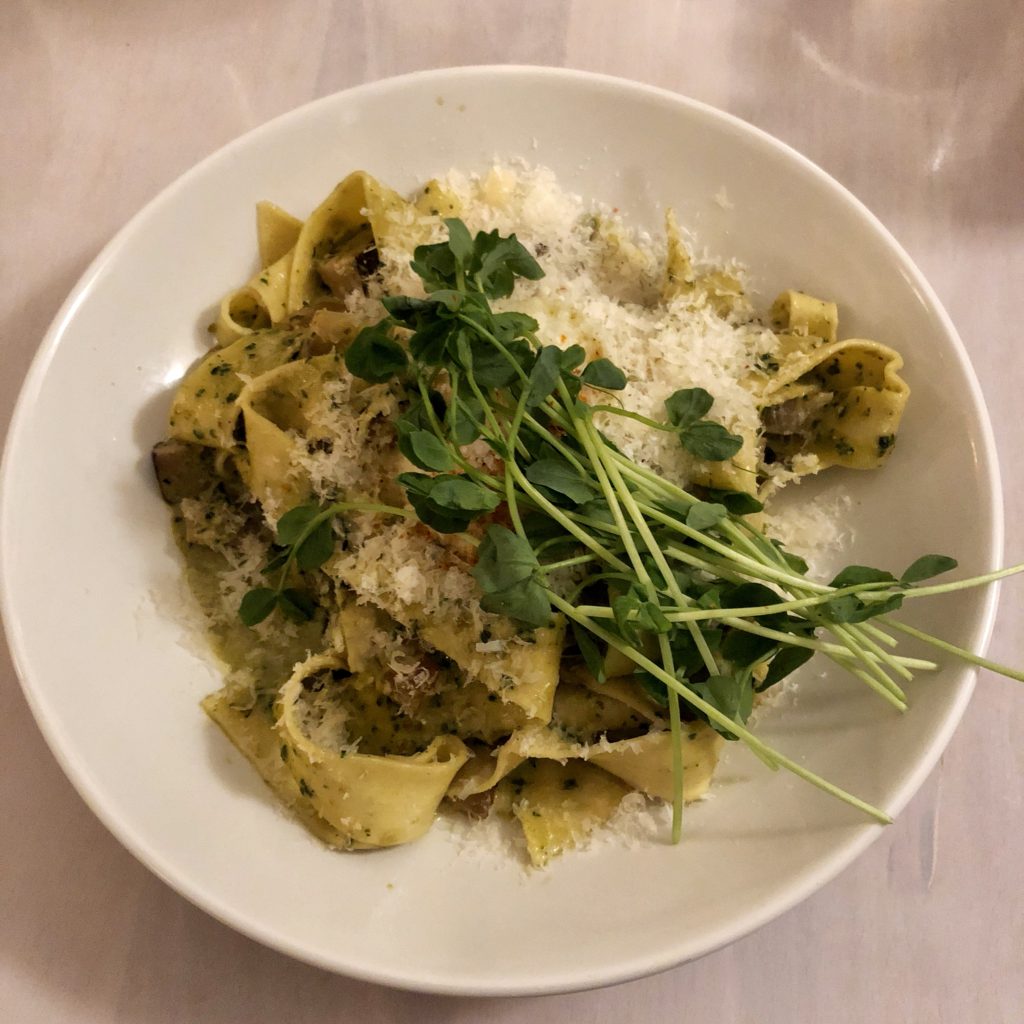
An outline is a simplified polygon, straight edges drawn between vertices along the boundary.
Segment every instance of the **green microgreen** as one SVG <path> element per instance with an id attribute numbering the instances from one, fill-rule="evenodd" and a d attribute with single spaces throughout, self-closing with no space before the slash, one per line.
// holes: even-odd
<path id="1" fill-rule="evenodd" d="M 588 361 L 584 347 L 541 344 L 537 320 L 521 312 L 492 310 L 491 301 L 511 296 L 518 280 L 537 281 L 544 272 L 518 239 L 494 231 L 471 234 L 460 220 L 448 219 L 448 241 L 417 247 L 412 262 L 426 297 L 386 296 L 382 321 L 361 330 L 344 354 L 346 368 L 356 378 L 393 387 L 405 410 L 394 422 L 397 447 L 417 471 L 397 476 L 410 508 L 344 502 L 300 505 L 282 516 L 263 574 L 275 584 L 255 587 L 244 596 L 238 614 L 251 627 L 278 610 L 292 621 L 307 621 L 315 615 L 316 572 L 331 559 L 338 539 L 336 520 L 354 512 L 409 517 L 442 534 L 474 534 L 478 557 L 472 571 L 483 611 L 505 616 L 528 630 L 548 626 L 556 612 L 568 619 L 579 660 L 601 686 L 608 651 L 617 651 L 633 662 L 635 686 L 668 714 L 673 738 L 673 838 L 678 840 L 682 798 L 682 713 L 747 746 L 772 768 L 782 767 L 883 822 L 888 816 L 762 743 L 747 727 L 757 694 L 772 689 L 818 653 L 853 674 L 899 710 L 907 707 L 900 681 L 936 663 L 894 653 L 894 630 L 1020 680 L 1024 675 L 889 618 L 905 599 L 947 593 L 996 580 L 1024 566 L 966 580 L 919 586 L 957 566 L 947 555 L 924 555 L 897 577 L 886 571 L 853 564 L 825 584 L 810 578 L 806 562 L 757 529 L 747 517 L 763 508 L 754 495 L 731 489 L 694 487 L 692 493 L 630 458 L 597 428 L 596 413 L 624 417 L 675 435 L 689 455 L 708 464 L 729 461 L 744 441 L 710 416 L 715 400 L 703 387 L 680 388 L 666 400 L 664 422 L 620 406 L 587 404 L 583 387 L 614 393 L 627 387 L 627 375 L 605 356 Z M 465 449 L 479 439 L 501 461 L 501 469 L 482 470 Z"/>

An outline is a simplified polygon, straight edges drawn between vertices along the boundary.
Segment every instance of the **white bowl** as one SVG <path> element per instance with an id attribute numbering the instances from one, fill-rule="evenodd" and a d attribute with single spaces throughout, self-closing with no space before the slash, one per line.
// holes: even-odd
<path id="1" fill-rule="evenodd" d="M 994 567 L 1002 549 L 1001 497 L 989 423 L 963 347 L 934 294 L 898 244 L 856 199 L 799 154 L 735 118 L 661 90 L 580 72 L 502 67 L 427 72 L 365 86 L 306 105 L 230 144 L 174 183 L 118 234 L 77 284 L 42 344 L 18 404 L 5 457 L 0 542 L 6 627 L 28 700 L 53 751 L 81 795 L 122 843 L 181 894 L 240 931 L 301 959 L 360 978 L 425 991 L 490 994 L 554 992 L 613 983 L 670 967 L 732 941 L 791 907 L 833 877 L 880 833 L 880 827 L 783 772 L 774 775 L 732 744 L 709 800 L 688 810 L 682 846 L 653 843 L 629 850 L 607 843 L 529 875 L 510 857 L 458 843 L 439 830 L 412 846 L 366 855 L 331 854 L 279 811 L 257 777 L 204 717 L 197 701 L 220 683 L 182 609 L 178 559 L 149 466 L 149 447 L 162 435 L 171 386 L 203 348 L 211 305 L 252 268 L 254 202 L 265 197 L 303 214 L 352 168 L 365 168 L 402 190 L 452 166 L 483 169 L 497 154 L 549 165 L 567 188 L 618 206 L 635 222 L 655 227 L 668 203 L 713 252 L 743 259 L 766 298 L 785 285 L 838 299 L 846 329 L 885 341 L 904 353 L 913 394 L 898 450 L 883 473 L 833 473 L 814 486 L 851 495 L 856 538 L 846 559 L 901 569 L 918 553 L 952 553 L 972 574 Z M 760 721 L 764 737 L 839 784 L 895 814 L 936 764 L 969 698 L 974 673 L 955 663 L 911 685 L 911 710 L 902 718 L 858 683 L 833 674 L 806 677 L 797 699 L 783 702 Z M 912 607 L 912 618 L 977 651 L 986 646 L 996 594 L 973 592 Z M 724 185 L 732 208 L 711 202 Z"/>

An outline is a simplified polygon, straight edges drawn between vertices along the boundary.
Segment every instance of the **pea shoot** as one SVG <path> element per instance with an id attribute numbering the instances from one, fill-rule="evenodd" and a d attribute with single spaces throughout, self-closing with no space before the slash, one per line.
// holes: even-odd
<path id="1" fill-rule="evenodd" d="M 412 263 L 427 297 L 390 296 L 382 300 L 388 315 L 359 333 L 343 355 L 350 374 L 371 383 L 395 381 L 410 399 L 395 425 L 397 446 L 417 471 L 399 475 L 410 508 L 353 503 L 299 505 L 279 519 L 275 552 L 264 570 L 277 584 L 251 590 L 240 605 L 242 622 L 254 626 L 277 609 L 288 618 L 307 621 L 315 612 L 314 598 L 295 579 L 324 565 L 335 549 L 335 518 L 357 511 L 414 518 L 441 534 L 464 534 L 477 522 L 484 526 L 473 571 L 483 610 L 506 616 L 529 630 L 548 625 L 557 613 L 568 618 L 576 652 L 600 685 L 609 652 L 617 651 L 634 663 L 636 686 L 667 711 L 677 753 L 674 764 L 673 839 L 679 839 L 683 791 L 680 746 L 683 719 L 705 721 L 727 740 L 743 742 L 769 766 L 785 768 L 884 823 L 890 817 L 759 741 L 747 727 L 756 696 L 776 686 L 816 653 L 849 671 L 901 712 L 907 708 L 904 686 L 916 670 L 936 669 L 936 663 L 895 653 L 894 630 L 1021 681 L 1024 676 L 890 618 L 907 599 L 980 585 L 1024 569 L 1020 566 L 968 580 L 920 586 L 957 566 L 948 555 L 924 555 L 898 576 L 868 566 L 848 566 L 827 585 L 808 578 L 806 564 L 756 528 L 747 517 L 762 509 L 753 495 L 724 489 L 704 489 L 696 496 L 629 458 L 601 431 L 596 418 L 601 413 L 627 416 L 676 435 L 682 448 L 703 462 L 728 462 L 744 442 L 711 416 L 715 400 L 704 388 L 685 387 L 666 399 L 664 421 L 653 420 L 606 401 L 628 385 L 626 374 L 605 357 L 587 361 L 584 349 L 541 344 L 536 321 L 522 312 L 494 312 L 491 301 L 512 295 L 517 279 L 538 280 L 544 271 L 515 235 L 501 238 L 496 230 L 472 235 L 460 220 L 448 219 L 448 241 L 416 248 Z M 498 457 L 500 471 L 484 471 L 463 450 L 480 439 Z"/>

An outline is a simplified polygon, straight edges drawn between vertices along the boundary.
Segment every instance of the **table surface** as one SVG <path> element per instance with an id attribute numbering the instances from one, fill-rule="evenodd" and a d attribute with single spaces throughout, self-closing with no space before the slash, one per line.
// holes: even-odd
<path id="1" fill-rule="evenodd" d="M 924 271 L 959 327 L 988 400 L 1005 480 L 1009 562 L 1024 562 L 1024 543 L 1012 527 L 1024 514 L 1024 425 L 1019 394 L 1024 368 L 1019 322 L 1024 268 L 1024 8 L 1015 0 L 835 0 L 642 0 L 524 0 L 503 6 L 459 0 L 245 0 L 133 0 L 6 0 L 0 6 L 0 139 L 0 268 L 6 297 L 1 308 L 0 428 L 4 430 L 32 354 L 60 302 L 104 242 L 157 191 L 206 154 L 253 126 L 320 95 L 397 73 L 456 64 L 517 63 L 561 65 L 615 74 L 663 86 L 730 111 L 789 142 L 847 185 L 881 217 Z M 33 724 L 8 657 L 2 653 L 0 739 L 6 763 L 0 784 L 0 1009 L 11 1024 L 42 1022 L 425 1021 L 655 1021 L 686 1017 L 705 1022 L 1011 1022 L 1024 1015 L 1024 693 L 1016 683 L 982 672 L 974 700 L 941 763 L 896 824 L 842 876 L 795 910 L 727 949 L 662 975 L 596 993 L 530 999 L 477 1001 L 394 992 L 302 965 L 236 934 L 188 904 L 131 858 L 92 816 L 61 773 Z M 1024 665 L 1024 588 L 1006 585 L 990 656 Z"/>

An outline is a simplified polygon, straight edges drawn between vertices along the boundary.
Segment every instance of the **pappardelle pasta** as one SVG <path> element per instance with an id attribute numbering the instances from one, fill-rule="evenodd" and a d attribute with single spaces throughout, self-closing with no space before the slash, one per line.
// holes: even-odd
<path id="1" fill-rule="evenodd" d="M 875 341 L 841 337 L 835 303 L 787 290 L 759 317 L 735 268 L 697 259 L 671 212 L 660 244 L 627 229 L 619 218 L 564 194 L 548 172 L 498 167 L 477 178 L 453 172 L 407 199 L 363 172 L 350 173 L 304 221 L 267 202 L 257 205 L 259 270 L 220 304 L 212 349 L 185 375 L 172 401 L 168 437 L 153 449 L 157 477 L 226 681 L 202 706 L 288 809 L 320 840 L 344 850 L 392 846 L 424 835 L 442 805 L 475 818 L 496 814 L 518 822 L 532 863 L 540 866 L 608 821 L 629 792 L 678 807 L 706 793 L 724 740 L 747 739 L 746 719 L 760 695 L 814 651 L 815 595 L 791 582 L 801 562 L 771 538 L 786 526 L 761 506 L 784 483 L 830 467 L 877 468 L 890 456 L 908 394 L 898 352 Z M 733 534 L 740 568 L 720 551 Z"/>

